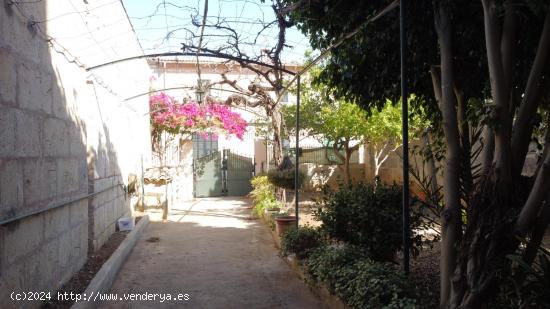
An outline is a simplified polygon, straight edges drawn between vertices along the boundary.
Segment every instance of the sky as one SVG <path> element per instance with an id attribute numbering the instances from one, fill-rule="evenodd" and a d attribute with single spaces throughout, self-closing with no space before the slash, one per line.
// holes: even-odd
<path id="1" fill-rule="evenodd" d="M 203 18 L 204 0 L 122 0 L 145 54 L 181 51 L 181 43 L 188 43 L 198 44 L 198 38 L 191 39 L 193 35 L 199 35 L 200 29 L 192 24 L 193 18 L 200 24 Z M 250 56 L 255 56 L 259 54 L 261 49 L 274 47 L 277 41 L 278 27 L 274 24 L 264 29 L 258 37 L 257 35 L 264 26 L 276 19 L 269 0 L 262 4 L 260 0 L 208 0 L 207 24 L 221 23 L 221 25 L 234 29 L 239 36 L 239 40 L 248 44 L 241 45 L 241 51 Z M 300 63 L 304 58 L 304 54 L 309 48 L 308 39 L 301 34 L 299 30 L 294 27 L 287 30 L 286 40 L 289 47 L 285 47 L 282 53 L 281 59 L 283 63 Z M 229 32 L 206 27 L 202 47 L 216 49 L 226 45 L 230 37 Z"/>

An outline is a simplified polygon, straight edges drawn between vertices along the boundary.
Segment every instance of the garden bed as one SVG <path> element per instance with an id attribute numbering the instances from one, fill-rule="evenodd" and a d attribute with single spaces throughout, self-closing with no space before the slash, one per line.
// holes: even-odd
<path id="1" fill-rule="evenodd" d="M 62 293 L 71 293 L 80 294 L 84 292 L 92 280 L 103 265 L 117 249 L 131 231 L 116 231 L 100 249 L 88 255 L 88 258 L 84 266 L 57 292 Z M 62 309 L 70 308 L 75 302 L 69 299 L 61 301 L 52 298 L 52 300 L 44 304 L 43 308 Z M 136 224 L 142 218 L 140 217 L 136 217 Z"/>
<path id="2" fill-rule="evenodd" d="M 308 284 L 309 289 L 319 298 L 324 305 L 324 308 L 339 309 L 349 308 L 336 296 L 331 294 L 324 286 L 318 285 Z M 289 266 L 298 277 L 305 282 L 308 283 L 306 279 L 306 275 L 298 259 L 297 260 L 295 256 L 292 255 L 288 256 L 282 256 L 282 258 L 286 264 L 290 265 Z M 275 245 L 280 251 L 281 247 L 281 239 L 277 233 L 274 229 L 270 228 L 270 223 L 266 217 L 262 217 L 262 221 L 267 225 L 271 233 Z"/>
<path id="3" fill-rule="evenodd" d="M 263 217 L 264 221 L 270 228 L 275 245 L 280 249 L 284 259 L 298 276 L 308 284 L 313 292 L 330 308 L 383 308 L 387 307 L 406 308 L 418 307 L 425 308 L 438 308 L 439 265 L 438 261 L 439 251 L 437 244 L 431 246 L 427 239 L 435 236 L 430 234 L 417 213 L 411 215 L 413 249 L 422 253 L 411 262 L 411 272 L 408 277 L 404 275 L 399 264 L 403 259 L 400 253 L 401 243 L 400 219 L 401 203 L 401 188 L 397 186 L 379 185 L 376 189 L 370 185 L 360 185 L 333 192 L 323 196 L 319 203 L 311 202 L 312 195 L 301 194 L 299 213 L 299 230 L 292 229 L 282 235 L 273 228 L 273 221 L 270 217 L 294 215 L 294 203 L 273 202 L 272 193 L 267 182 L 260 183 L 256 181 L 255 186 L 257 192 L 265 188 L 265 195 L 255 194 L 256 213 Z M 262 207 L 264 199 L 282 206 L 279 215 L 272 212 L 269 207 Z"/>
<path id="4" fill-rule="evenodd" d="M 418 292 L 416 300 L 421 303 L 421 308 L 438 308 L 439 286 L 439 268 L 438 259 L 440 250 L 438 242 L 432 247 L 423 249 L 417 257 L 411 261 L 411 271 L 409 279 L 413 284 Z M 299 278 L 306 282 L 311 291 L 322 301 L 326 308 L 350 308 L 337 296 L 330 293 L 326 286 L 314 282 L 308 278 L 303 263 L 293 254 L 286 256 L 281 256 L 282 258 Z M 262 215 L 262 220 L 267 226 L 272 236 L 273 241 L 276 247 L 281 251 L 281 238 L 277 233 L 277 231 L 271 228 L 268 218 Z"/>

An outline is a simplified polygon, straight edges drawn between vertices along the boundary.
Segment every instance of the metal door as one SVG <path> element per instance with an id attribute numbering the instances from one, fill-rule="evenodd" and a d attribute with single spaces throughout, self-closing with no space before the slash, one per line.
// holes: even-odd
<path id="1" fill-rule="evenodd" d="M 254 159 L 252 157 L 227 150 L 223 150 L 223 186 L 225 195 L 232 196 L 244 196 L 251 192 L 252 189 L 250 181 L 254 174 Z"/>
<path id="2" fill-rule="evenodd" d="M 215 197 L 223 195 L 221 155 L 217 148 L 218 148 L 218 143 L 217 138 L 212 136 L 212 135 L 205 137 L 195 134 L 193 137 L 193 173 L 194 197 Z"/>

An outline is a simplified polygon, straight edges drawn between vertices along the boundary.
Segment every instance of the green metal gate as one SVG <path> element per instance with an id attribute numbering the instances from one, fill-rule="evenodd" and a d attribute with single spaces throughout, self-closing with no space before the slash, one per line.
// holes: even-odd
<path id="1" fill-rule="evenodd" d="M 206 138 L 194 133 L 193 138 L 193 173 L 194 197 L 215 197 L 223 195 L 221 155 L 218 149 L 218 143 L 217 139 L 211 135 Z"/>
<path id="2" fill-rule="evenodd" d="M 251 192 L 252 188 L 250 182 L 251 179 L 254 175 L 254 158 L 227 150 L 223 150 L 223 161 L 222 166 L 223 170 L 222 174 L 224 191 L 225 195 L 232 196 L 244 196 Z"/>
<path id="3" fill-rule="evenodd" d="M 216 138 L 211 136 L 205 137 L 195 134 L 193 137 L 193 175 L 194 197 L 216 197 L 225 195 L 230 196 L 243 196 L 248 194 L 252 189 L 250 181 L 254 174 L 254 159 L 249 156 L 233 152 L 229 150 L 218 151 L 218 142 Z"/>

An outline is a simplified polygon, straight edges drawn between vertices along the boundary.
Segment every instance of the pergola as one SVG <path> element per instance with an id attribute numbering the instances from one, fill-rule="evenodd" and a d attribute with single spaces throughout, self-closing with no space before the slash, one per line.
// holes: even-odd
<path id="1" fill-rule="evenodd" d="M 201 34 L 196 52 L 185 51 L 187 47 L 183 47 L 181 52 L 171 52 L 147 54 L 123 58 L 88 67 L 86 71 L 92 71 L 104 67 L 136 59 L 172 56 L 189 56 L 196 57 L 198 63 L 200 58 L 217 58 L 231 61 L 242 62 L 259 66 L 264 68 L 275 69 L 293 77 L 284 89 L 288 90 L 295 82 L 297 88 L 296 121 L 295 168 L 295 188 L 298 188 L 299 168 L 299 151 L 300 145 L 299 141 L 300 121 L 300 77 L 305 74 L 334 49 L 350 38 L 358 34 L 362 27 L 379 19 L 398 6 L 400 7 L 400 44 L 401 78 L 402 116 L 402 132 L 403 150 L 402 167 L 403 183 L 402 206 L 403 238 L 403 271 L 407 274 L 409 273 L 410 247 L 409 237 L 410 233 L 409 215 L 409 193 L 410 189 L 409 180 L 409 162 L 408 121 L 408 88 L 405 76 L 406 72 L 406 52 L 405 48 L 407 36 L 406 21 L 406 0 L 396 0 L 379 11 L 379 13 L 368 19 L 352 31 L 344 35 L 329 47 L 324 50 L 307 65 L 297 72 L 292 71 L 285 68 L 253 59 L 249 59 L 201 47 L 203 34 L 208 10 L 208 0 L 206 0 L 201 28 Z M 299 190 L 294 190 L 295 198 L 295 206 L 296 226 L 299 226 Z M 147 94 L 137 94 L 129 99 Z M 280 102 L 280 95 L 275 103 Z"/>

